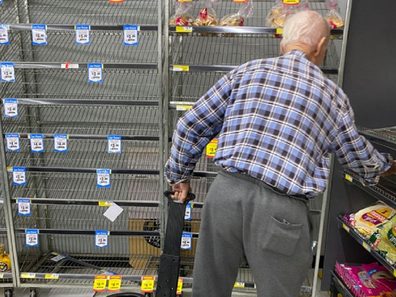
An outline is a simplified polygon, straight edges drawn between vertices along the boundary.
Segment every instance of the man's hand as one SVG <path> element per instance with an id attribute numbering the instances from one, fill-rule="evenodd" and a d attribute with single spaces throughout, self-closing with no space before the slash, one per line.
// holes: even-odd
<path id="1" fill-rule="evenodd" d="M 380 176 L 384 176 L 384 177 L 394 174 L 396 174 L 396 161 L 394 161 L 391 166 L 388 170 L 381 174 L 380 175 Z"/>
<path id="2" fill-rule="evenodd" d="M 189 181 L 184 183 L 179 183 L 172 186 L 172 190 L 176 193 L 173 196 L 174 199 L 178 199 L 181 203 L 184 203 L 186 199 L 189 192 L 191 191 L 190 183 Z"/>

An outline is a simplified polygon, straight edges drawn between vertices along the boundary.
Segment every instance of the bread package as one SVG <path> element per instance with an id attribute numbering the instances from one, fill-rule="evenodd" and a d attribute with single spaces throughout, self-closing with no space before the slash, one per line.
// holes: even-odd
<path id="1" fill-rule="evenodd" d="M 181 2 L 176 2 L 175 7 L 175 14 L 170 17 L 169 24 L 171 26 L 190 26 L 193 24 L 194 20 L 191 14 L 191 10 L 193 9 L 193 3 Z"/>
<path id="2" fill-rule="evenodd" d="M 338 0 L 326 0 L 326 6 L 329 11 L 326 17 L 327 21 L 328 19 L 329 24 L 332 29 L 342 28 L 344 25 L 344 21 L 342 17 L 337 11 L 338 4 Z"/>

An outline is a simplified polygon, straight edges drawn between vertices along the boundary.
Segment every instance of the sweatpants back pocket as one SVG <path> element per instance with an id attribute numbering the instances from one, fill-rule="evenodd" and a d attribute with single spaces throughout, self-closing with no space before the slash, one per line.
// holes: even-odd
<path id="1" fill-rule="evenodd" d="M 283 255 L 288 256 L 292 256 L 295 251 L 301 235 L 303 224 L 301 223 L 297 224 L 293 224 L 288 222 L 284 220 L 280 221 L 273 217 L 271 217 L 269 225 L 267 231 L 263 236 L 261 243 L 262 248 L 267 251 L 269 251 Z"/>

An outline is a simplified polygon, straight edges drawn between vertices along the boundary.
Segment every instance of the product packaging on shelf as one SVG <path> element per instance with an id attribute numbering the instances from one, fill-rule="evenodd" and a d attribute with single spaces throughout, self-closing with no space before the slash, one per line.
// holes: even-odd
<path id="1" fill-rule="evenodd" d="M 249 0 L 245 2 L 239 5 L 242 5 L 237 13 L 227 15 L 223 17 L 220 21 L 220 26 L 243 26 L 246 19 L 252 16 L 253 14 L 253 0 Z"/>
<path id="2" fill-rule="evenodd" d="M 385 224 L 383 225 L 370 237 L 370 242 L 374 249 L 378 250 L 379 254 L 386 259 L 386 261 L 392 265 L 396 264 L 396 215 Z"/>
<path id="3" fill-rule="evenodd" d="M 194 8 L 194 3 L 192 2 L 176 2 L 175 5 L 175 14 L 170 17 L 169 24 L 171 26 L 190 26 L 193 24 L 194 20 L 191 13 L 193 8 Z"/>
<path id="4" fill-rule="evenodd" d="M 5 250 L 5 246 L 4 244 L 0 244 L 0 273 L 2 273 L 7 272 L 11 270 L 11 262 L 9 254 Z"/>
<path id="5" fill-rule="evenodd" d="M 266 26 L 271 27 L 279 28 L 283 28 L 285 23 L 288 16 L 292 14 L 300 11 L 309 10 L 309 2 L 306 0 L 302 0 L 300 1 L 296 4 L 288 4 L 286 3 L 282 0 L 275 0 L 275 4 L 267 16 L 266 21 Z"/>
<path id="6" fill-rule="evenodd" d="M 194 20 L 193 25 L 194 26 L 217 26 L 219 23 L 219 21 L 214 8 L 215 5 L 218 4 L 218 0 L 200 0 L 198 3 L 200 9 L 198 17 Z"/>
<path id="7" fill-rule="evenodd" d="M 326 7 L 329 11 L 326 17 L 327 21 L 328 19 L 329 24 L 332 29 L 341 28 L 344 26 L 344 21 L 342 17 L 337 11 L 338 4 L 338 0 L 326 0 L 325 5 L 326 3 Z"/>

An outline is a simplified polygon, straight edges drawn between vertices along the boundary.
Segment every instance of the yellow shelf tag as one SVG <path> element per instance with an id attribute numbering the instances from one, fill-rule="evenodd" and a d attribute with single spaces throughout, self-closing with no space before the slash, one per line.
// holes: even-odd
<path id="1" fill-rule="evenodd" d="M 176 105 L 176 110 L 179 111 L 185 111 L 189 110 L 192 106 L 193 105 Z"/>
<path id="2" fill-rule="evenodd" d="M 192 0 L 178 0 L 178 2 L 192 2 Z"/>
<path id="3" fill-rule="evenodd" d="M 353 179 L 350 175 L 346 174 L 345 175 L 345 179 L 349 181 L 349 182 L 353 182 Z"/>
<path id="4" fill-rule="evenodd" d="M 396 270 L 395 271 L 394 269 L 393 274 L 396 278 Z"/>
<path id="5" fill-rule="evenodd" d="M 246 3 L 250 1 L 248 0 L 235 0 L 232 2 L 237 3 Z"/>
<path id="6" fill-rule="evenodd" d="M 283 0 L 283 3 L 286 5 L 297 5 L 299 4 L 299 0 Z"/>
<path id="7" fill-rule="evenodd" d="M 189 70 L 189 66 L 187 65 L 173 65 L 173 71 L 181 71 L 188 72 Z"/>
<path id="8" fill-rule="evenodd" d="M 101 292 L 105 291 L 107 283 L 107 276 L 105 275 L 96 275 L 95 278 L 93 287 L 93 291 L 96 292 Z"/>
<path id="9" fill-rule="evenodd" d="M 141 292 L 148 293 L 152 293 L 154 290 L 154 276 L 142 276 L 141 291 Z"/>
<path id="10" fill-rule="evenodd" d="M 184 278 L 179 278 L 178 281 L 177 290 L 176 295 L 182 295 L 183 279 Z"/>
<path id="11" fill-rule="evenodd" d="M 36 278 L 36 274 L 34 273 L 22 273 L 21 276 L 21 278 L 26 279 L 32 279 Z"/>
<path id="12" fill-rule="evenodd" d="M 110 201 L 99 201 L 98 204 L 99 206 L 104 207 L 110 207 L 112 205 Z"/>
<path id="13" fill-rule="evenodd" d="M 4 278 L 4 274 L 2 273 L 0 273 L 0 279 L 3 279 Z"/>
<path id="14" fill-rule="evenodd" d="M 367 243 L 365 242 L 363 242 L 363 246 L 369 253 L 371 250 L 371 249 Z"/>
<path id="15" fill-rule="evenodd" d="M 343 228 L 349 233 L 350 232 L 350 228 L 347 226 L 345 225 L 347 224 L 343 224 Z"/>
<path id="16" fill-rule="evenodd" d="M 122 276 L 114 275 L 113 274 L 110 278 L 108 285 L 108 292 L 118 292 L 120 289 L 121 288 Z"/>
<path id="17" fill-rule="evenodd" d="M 45 277 L 45 279 L 51 279 L 55 280 L 59 279 L 59 274 L 46 274 Z"/>
<path id="18" fill-rule="evenodd" d="M 235 288 L 244 288 L 244 283 L 242 282 L 236 282 L 234 285 Z"/>
<path id="19" fill-rule="evenodd" d="M 193 28 L 188 26 L 177 26 L 176 28 L 176 32 L 181 33 L 191 33 L 193 32 Z"/>
<path id="20" fill-rule="evenodd" d="M 277 28 L 276 30 L 276 34 L 282 35 L 283 33 L 283 28 Z"/>
<path id="21" fill-rule="evenodd" d="M 209 143 L 206 147 L 206 157 L 209 158 L 213 158 L 215 155 L 218 143 L 218 139 L 214 139 L 209 142 Z"/>

